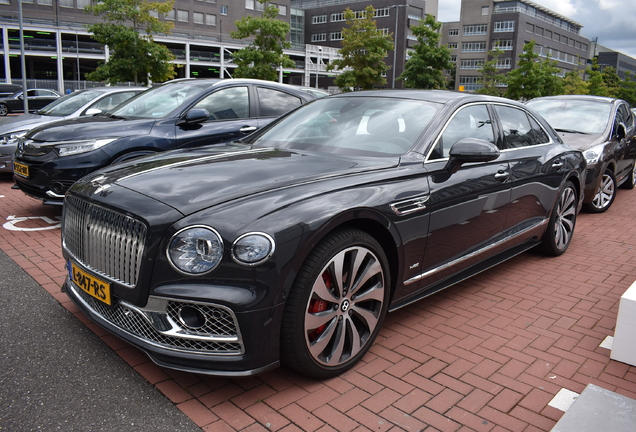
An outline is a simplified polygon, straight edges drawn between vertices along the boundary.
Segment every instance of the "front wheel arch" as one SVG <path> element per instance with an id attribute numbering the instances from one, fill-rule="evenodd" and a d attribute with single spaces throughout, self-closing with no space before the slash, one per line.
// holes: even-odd
<path id="1" fill-rule="evenodd" d="M 133 151 L 120 154 L 111 161 L 109 165 L 111 165 L 126 161 L 140 157 L 156 154 L 158 152 L 151 150 L 136 150 L 138 151 Z"/>

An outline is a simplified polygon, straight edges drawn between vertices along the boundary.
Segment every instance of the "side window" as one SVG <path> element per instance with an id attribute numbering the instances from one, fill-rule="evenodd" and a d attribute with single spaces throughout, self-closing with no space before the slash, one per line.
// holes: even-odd
<path id="1" fill-rule="evenodd" d="M 534 134 L 529 122 L 528 117 L 524 111 L 516 108 L 498 105 L 496 105 L 495 109 L 500 119 L 504 136 L 503 149 L 510 149 L 529 146 L 536 144 L 534 138 Z"/>
<path id="2" fill-rule="evenodd" d="M 201 108 L 205 109 L 209 112 L 211 120 L 240 119 L 249 118 L 249 98 L 248 87 L 234 87 L 220 90 L 211 94 L 196 104 L 194 108 Z"/>
<path id="3" fill-rule="evenodd" d="M 95 103 L 88 108 L 95 108 L 99 109 L 104 112 L 116 107 L 136 94 L 136 92 L 123 92 L 121 93 L 111 94 L 101 99 Z"/>
<path id="4" fill-rule="evenodd" d="M 634 125 L 633 123 L 633 119 L 631 111 L 625 104 L 621 104 L 618 108 L 617 115 L 617 124 L 622 122 L 625 126 L 628 131 L 632 130 Z"/>
<path id="5" fill-rule="evenodd" d="M 449 157 L 451 147 L 458 141 L 465 138 L 476 138 L 488 141 L 494 144 L 494 137 L 491 118 L 485 105 L 474 105 L 459 110 L 452 119 L 442 134 L 438 139 L 429 157 L 429 160 L 445 158 Z"/>
<path id="6" fill-rule="evenodd" d="M 302 104 L 302 99 L 277 90 L 260 87 L 257 87 L 257 93 L 259 101 L 260 113 L 260 117 L 277 117 Z"/>
<path id="7" fill-rule="evenodd" d="M 535 119 L 528 115 L 529 121 L 530 119 L 531 131 L 532 137 L 535 144 L 540 144 L 549 143 L 550 139 L 545 131 L 538 123 Z"/>
<path id="8" fill-rule="evenodd" d="M 33 97 L 37 96 L 37 90 L 27 90 L 27 97 Z"/>

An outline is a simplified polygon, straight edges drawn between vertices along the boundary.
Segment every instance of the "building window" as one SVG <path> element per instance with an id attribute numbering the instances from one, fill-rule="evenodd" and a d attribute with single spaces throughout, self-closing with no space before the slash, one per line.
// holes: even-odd
<path id="1" fill-rule="evenodd" d="M 462 52 L 486 52 L 486 42 L 465 42 L 467 43 L 462 43 Z"/>
<path id="2" fill-rule="evenodd" d="M 489 6 L 482 6 L 481 13 L 482 17 L 483 16 L 489 15 Z"/>
<path id="3" fill-rule="evenodd" d="M 514 44 L 514 40 L 512 39 L 496 39 L 492 41 L 492 49 L 499 49 L 504 51 L 513 50 Z"/>
<path id="4" fill-rule="evenodd" d="M 456 63 L 457 59 L 457 55 L 452 55 L 450 56 L 450 60 L 452 63 Z"/>
<path id="5" fill-rule="evenodd" d="M 388 7 L 384 7 L 386 8 L 382 8 L 376 9 L 374 17 L 386 17 L 390 16 L 390 11 Z"/>
<path id="6" fill-rule="evenodd" d="M 206 2 L 216 4 L 216 0 L 206 0 Z"/>
<path id="7" fill-rule="evenodd" d="M 449 42 L 448 44 L 448 48 L 451 49 L 457 49 L 458 47 L 458 42 Z"/>
<path id="8" fill-rule="evenodd" d="M 382 35 L 387 36 L 390 34 L 390 29 L 388 28 L 379 28 L 378 30 Z M 409 36 L 406 37 L 409 39 L 411 39 L 410 35 L 411 36 L 412 36 L 409 31 Z M 418 39 L 414 37 L 413 37 L 416 41 Z"/>
<path id="9" fill-rule="evenodd" d="M 159 18 L 159 14 L 158 11 L 152 10 L 153 11 L 149 11 L 149 14 L 154 17 L 157 18 Z"/>
<path id="10" fill-rule="evenodd" d="M 206 22 L 205 20 L 206 25 L 216 26 L 216 18 L 217 18 L 215 14 L 206 14 L 205 16 Z"/>
<path id="11" fill-rule="evenodd" d="M 468 35 L 483 35 L 487 34 L 487 25 L 483 24 L 485 25 L 467 25 L 463 26 L 463 35 L 467 36 Z"/>
<path id="12" fill-rule="evenodd" d="M 255 1 L 255 9 L 258 11 L 264 11 L 265 6 L 264 4 L 259 2 L 260 1 Z"/>
<path id="13" fill-rule="evenodd" d="M 287 6 L 285 5 L 278 5 L 279 13 L 279 15 L 284 16 L 288 15 L 287 14 Z"/>
<path id="14" fill-rule="evenodd" d="M 0 4 L 10 4 L 10 0 L 0 0 Z"/>
<path id="15" fill-rule="evenodd" d="M 338 32 L 331 32 L 330 35 L 330 40 L 334 41 L 337 40 L 343 40 L 342 32 L 340 31 L 336 31 Z"/>
<path id="16" fill-rule="evenodd" d="M 532 33 L 534 33 L 534 25 L 529 23 L 526 23 L 526 31 Z"/>
<path id="17" fill-rule="evenodd" d="M 332 14 L 331 15 L 331 22 L 337 22 L 346 21 L 344 14 L 345 13 L 334 13 Z"/>
<path id="18" fill-rule="evenodd" d="M 91 4 L 91 0 L 77 0 L 77 9 L 83 9 Z"/>
<path id="19" fill-rule="evenodd" d="M 245 8 L 253 11 L 254 7 L 255 0 L 245 0 Z"/>
<path id="20" fill-rule="evenodd" d="M 321 15 L 316 15 L 312 16 L 312 24 L 319 24 L 326 23 L 327 21 L 327 15 L 325 14 Z"/>
<path id="21" fill-rule="evenodd" d="M 408 5 L 407 8 L 407 14 L 409 19 L 420 20 L 423 18 L 423 10 L 424 9 L 413 6 Z"/>
<path id="22" fill-rule="evenodd" d="M 497 60 L 496 67 L 498 69 L 507 69 L 511 68 L 511 58 L 500 58 Z"/>
<path id="23" fill-rule="evenodd" d="M 515 23 L 514 21 L 500 21 L 494 23 L 494 32 L 510 32 L 514 31 Z"/>
<path id="24" fill-rule="evenodd" d="M 459 84 L 460 86 L 464 86 L 464 90 L 469 90 L 467 91 L 476 90 L 482 87 L 482 86 L 479 82 L 480 77 L 476 76 L 460 76 L 459 79 Z"/>
<path id="25" fill-rule="evenodd" d="M 448 36 L 458 36 L 459 34 L 459 29 L 449 29 L 448 34 Z"/>
<path id="26" fill-rule="evenodd" d="M 482 68 L 484 64 L 484 60 L 482 59 L 461 59 L 460 65 L 460 69 L 478 69 Z"/>
<path id="27" fill-rule="evenodd" d="M 535 34 L 540 35 L 538 36 L 543 36 L 544 32 L 544 28 L 537 26 L 535 26 Z"/>
<path id="28" fill-rule="evenodd" d="M 165 17 L 166 20 L 169 20 L 174 21 L 176 18 L 176 13 L 175 9 L 173 9 L 167 13 Z"/>
<path id="29" fill-rule="evenodd" d="M 204 24 L 204 14 L 200 12 L 193 12 L 193 23 L 196 24 Z"/>
<path id="30" fill-rule="evenodd" d="M 220 14 L 223 15 L 228 15 L 228 6 L 220 6 Z"/>
<path id="31" fill-rule="evenodd" d="M 52 0 L 38 0 L 37 2 L 39 5 L 52 6 Z M 7 4 L 9 3 L 7 0 Z"/>
<path id="32" fill-rule="evenodd" d="M 323 42 L 327 40 L 326 33 L 315 33 L 311 35 L 311 41 L 314 42 Z"/>
<path id="33" fill-rule="evenodd" d="M 183 22 L 189 22 L 189 11 L 187 10 L 178 10 L 177 17 L 178 21 Z"/>
<path id="34" fill-rule="evenodd" d="M 59 2 L 60 7 L 70 7 L 70 8 L 74 7 L 74 3 L 73 0 L 60 0 L 60 4 Z M 9 3 L 8 1 L 7 3 Z"/>

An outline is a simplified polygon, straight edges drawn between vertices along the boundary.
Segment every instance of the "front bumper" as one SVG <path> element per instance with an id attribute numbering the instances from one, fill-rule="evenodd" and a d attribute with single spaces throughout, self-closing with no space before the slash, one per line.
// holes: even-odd
<path id="1" fill-rule="evenodd" d="M 143 309 L 117 299 L 109 306 L 88 295 L 67 278 L 62 288 L 79 309 L 93 321 L 115 335 L 144 351 L 154 363 L 160 366 L 178 370 L 217 376 L 251 376 L 279 366 L 279 332 L 271 329 L 279 328 L 276 316 L 281 316 L 283 305 L 246 313 L 234 314 L 230 308 L 212 303 L 191 302 L 187 300 L 152 297 Z M 196 329 L 188 328 L 179 317 L 179 306 L 198 308 L 213 324 L 209 327 Z"/>

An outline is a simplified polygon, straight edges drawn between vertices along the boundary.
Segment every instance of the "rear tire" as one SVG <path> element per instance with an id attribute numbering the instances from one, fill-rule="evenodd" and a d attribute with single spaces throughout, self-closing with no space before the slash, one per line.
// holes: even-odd
<path id="1" fill-rule="evenodd" d="M 354 366 L 367 352 L 378 334 L 387 312 L 390 288 L 389 264 L 385 254 L 378 242 L 366 232 L 349 228 L 337 230 L 326 236 L 313 250 L 303 264 L 290 291 L 284 311 L 281 336 L 281 358 L 283 363 L 305 375 L 317 378 L 326 378 L 338 375 Z"/>
<path id="2" fill-rule="evenodd" d="M 615 175 L 611 170 L 607 169 L 602 176 L 598 191 L 591 202 L 584 204 L 583 208 L 584 208 L 586 212 L 593 213 L 602 213 L 609 209 L 615 198 L 617 186 Z"/>
<path id="3" fill-rule="evenodd" d="M 7 105 L 3 103 L 0 103 L 0 116 L 5 116 L 10 112 Z"/>
<path id="4" fill-rule="evenodd" d="M 564 253 L 567 249 L 571 241 L 574 231 L 576 221 L 578 200 L 576 190 L 572 182 L 567 181 L 561 191 L 553 209 L 546 231 L 542 238 L 541 250 L 547 255 L 554 256 L 558 256 Z"/>

